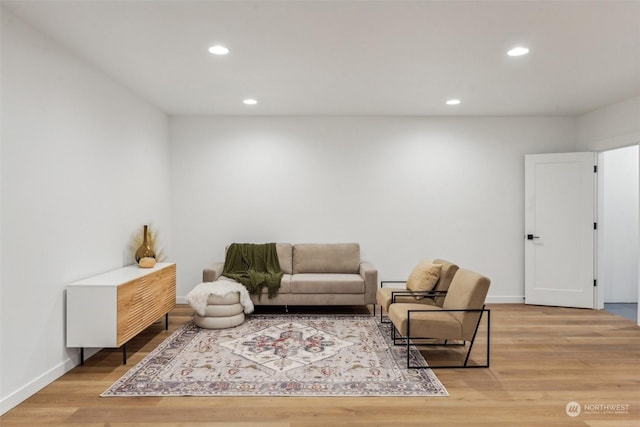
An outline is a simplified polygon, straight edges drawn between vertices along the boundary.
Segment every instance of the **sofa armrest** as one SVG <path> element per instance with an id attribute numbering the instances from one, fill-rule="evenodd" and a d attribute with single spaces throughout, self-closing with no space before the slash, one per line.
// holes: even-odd
<path id="1" fill-rule="evenodd" d="M 210 266 L 206 267 L 203 271 L 203 282 L 212 282 L 217 280 L 222 274 L 224 266 L 224 262 L 217 262 Z"/>
<path id="2" fill-rule="evenodd" d="M 373 267 L 374 266 L 367 262 L 360 262 L 359 273 L 364 280 L 365 284 L 365 293 L 364 300 L 365 304 L 376 304 L 376 298 L 378 274 L 377 269 Z"/>

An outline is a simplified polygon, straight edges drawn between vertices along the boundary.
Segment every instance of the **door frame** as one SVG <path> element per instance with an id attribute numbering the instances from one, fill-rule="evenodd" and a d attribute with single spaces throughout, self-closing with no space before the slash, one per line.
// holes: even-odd
<path id="1" fill-rule="evenodd" d="M 597 202 L 596 221 L 599 221 L 598 215 L 603 212 L 605 195 L 604 186 L 604 176 L 603 174 L 606 169 L 606 164 L 601 161 L 604 153 L 617 150 L 636 146 L 640 147 L 640 142 L 629 144 L 618 147 L 603 149 L 597 152 L 597 159 L 599 167 L 597 181 Z M 601 253 L 602 248 L 598 245 L 596 245 L 596 257 L 594 261 L 594 266 L 596 270 L 597 285 L 595 299 L 596 309 L 604 309 L 604 300 L 607 283 L 599 276 L 602 251 Z M 639 272 L 638 279 L 638 297 L 636 301 L 638 303 L 638 323 L 640 326 L 640 246 L 638 253 L 639 257 L 636 263 Z M 605 227 L 598 226 L 596 237 L 596 243 L 607 231 Z M 639 151 L 639 156 L 637 160 L 640 166 L 640 148 Z M 640 232 L 637 240 L 640 242 Z M 639 195 L 640 197 L 640 188 Z"/>

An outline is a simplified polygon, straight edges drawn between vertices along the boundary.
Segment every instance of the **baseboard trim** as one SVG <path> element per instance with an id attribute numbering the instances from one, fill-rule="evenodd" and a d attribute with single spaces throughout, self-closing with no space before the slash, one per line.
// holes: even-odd
<path id="1" fill-rule="evenodd" d="M 62 376 L 79 364 L 79 355 L 80 351 L 78 348 L 76 361 L 69 358 L 34 379 L 25 385 L 3 397 L 0 400 L 0 415 L 4 414 L 20 404 L 36 393 Z M 101 350 L 100 348 L 85 349 L 85 359 L 89 358 Z"/>
<path id="2" fill-rule="evenodd" d="M 524 296 L 488 296 L 485 301 L 489 304 L 524 304 Z"/>
<path id="3" fill-rule="evenodd" d="M 18 405 L 48 385 L 76 366 L 70 358 L 61 363 L 37 377 L 25 385 L 12 392 L 0 400 L 0 415 L 4 414 Z"/>

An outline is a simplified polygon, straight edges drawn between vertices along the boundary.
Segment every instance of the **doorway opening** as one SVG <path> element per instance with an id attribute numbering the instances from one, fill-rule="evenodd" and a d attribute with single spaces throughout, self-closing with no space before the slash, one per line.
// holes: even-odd
<path id="1" fill-rule="evenodd" d="M 639 242 L 640 236 L 639 227 L 640 185 L 639 166 L 640 160 L 639 145 L 627 147 L 598 153 L 598 248 L 597 265 L 599 290 L 598 295 L 598 307 L 638 322 Z"/>

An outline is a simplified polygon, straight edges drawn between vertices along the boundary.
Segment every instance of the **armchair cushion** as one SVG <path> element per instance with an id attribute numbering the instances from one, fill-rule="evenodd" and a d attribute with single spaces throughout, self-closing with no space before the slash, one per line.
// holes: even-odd
<path id="1" fill-rule="evenodd" d="M 407 279 L 406 288 L 411 291 L 420 292 L 429 291 L 433 289 L 438 281 L 442 270 L 442 264 L 435 264 L 426 258 L 418 264 L 413 270 Z M 415 299 L 418 300 L 424 298 L 424 296 L 415 295 Z"/>
<path id="2" fill-rule="evenodd" d="M 435 288 L 436 291 L 442 292 L 440 296 L 435 297 L 435 305 L 441 307 L 443 306 L 444 300 L 444 295 L 448 290 L 453 278 L 458 270 L 459 266 L 446 260 L 437 258 L 433 260 L 433 264 L 441 264 L 443 265 L 439 280 Z"/>
<path id="3" fill-rule="evenodd" d="M 411 336 L 415 338 L 451 339 L 456 340 L 462 339 L 463 336 L 461 323 L 452 312 L 448 312 L 437 306 L 428 306 L 421 304 L 402 304 L 392 304 L 389 311 L 389 317 L 402 336 L 408 336 L 407 325 L 409 318 L 408 312 L 411 310 L 420 310 L 420 312 L 415 312 L 411 313 Z"/>

